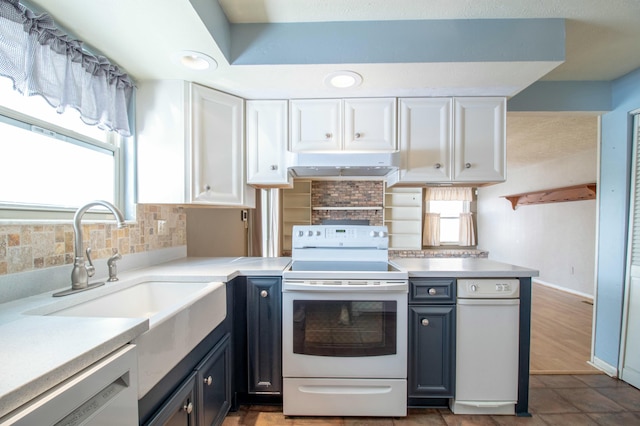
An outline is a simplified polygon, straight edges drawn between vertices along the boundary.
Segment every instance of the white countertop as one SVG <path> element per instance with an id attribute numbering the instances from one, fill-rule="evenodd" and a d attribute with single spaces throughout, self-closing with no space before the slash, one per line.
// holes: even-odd
<path id="1" fill-rule="evenodd" d="M 495 261 L 484 258 L 398 258 L 390 261 L 395 265 L 401 269 L 408 271 L 409 277 L 448 277 L 459 278 L 520 277 L 528 277 L 539 276 L 539 271 L 527 268 Z"/>
<path id="2" fill-rule="evenodd" d="M 137 337 L 149 329 L 148 319 L 124 318 L 89 318 L 31 315 L 25 313 L 56 303 L 77 304 L 94 297 L 113 283 L 108 282 L 105 286 L 61 298 L 53 298 L 49 292 L 6 303 L 0 305 L 0 378 L 0 418 L 8 413 L 89 366 Z M 290 262 L 291 258 L 184 258 L 147 268 L 119 273 L 121 282 L 138 276 L 153 277 L 185 277 L 227 282 L 239 275 L 281 275 L 282 271 Z"/>

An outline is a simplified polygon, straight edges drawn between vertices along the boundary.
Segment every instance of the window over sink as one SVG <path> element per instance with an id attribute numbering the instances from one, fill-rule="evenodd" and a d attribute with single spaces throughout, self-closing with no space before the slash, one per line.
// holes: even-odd
<path id="1" fill-rule="evenodd" d="M 14 90 L 10 79 L 0 77 L 0 156 L 3 160 L 0 169 L 0 181 L 10 184 L 0 186 L 0 220 L 25 219 L 43 220 L 68 219 L 78 207 L 93 199 L 103 199 L 123 208 L 125 201 L 125 153 L 133 142 L 115 133 L 86 124 L 81 120 L 77 111 L 70 109 L 59 115 L 41 96 L 26 97 Z"/>

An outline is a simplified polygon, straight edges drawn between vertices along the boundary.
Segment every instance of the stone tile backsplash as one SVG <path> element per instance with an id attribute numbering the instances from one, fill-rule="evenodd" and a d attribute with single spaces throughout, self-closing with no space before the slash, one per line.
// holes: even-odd
<path id="1" fill-rule="evenodd" d="M 136 223 L 131 223 L 122 229 L 118 229 L 116 223 L 83 223 L 84 249 L 88 246 L 92 248 L 92 259 L 107 258 L 117 251 L 123 254 L 138 253 L 166 248 L 186 245 L 186 214 L 182 207 L 166 205 L 149 205 L 137 204 Z M 72 223 L 56 224 L 0 225 L 0 275 L 22 272 L 73 263 L 74 255 L 74 235 Z"/>

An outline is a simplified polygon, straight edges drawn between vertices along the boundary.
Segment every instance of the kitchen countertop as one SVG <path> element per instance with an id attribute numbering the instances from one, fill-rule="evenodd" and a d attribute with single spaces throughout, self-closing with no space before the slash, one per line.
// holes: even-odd
<path id="1" fill-rule="evenodd" d="M 535 270 L 482 258 L 401 258 L 392 260 L 389 262 L 402 269 L 408 271 L 409 277 L 443 277 L 466 278 L 487 278 L 494 277 L 498 278 L 509 277 L 529 277 L 538 276 L 539 272 Z"/>
<path id="2" fill-rule="evenodd" d="M 69 317 L 34 315 L 28 313 L 53 304 L 71 305 L 83 302 L 103 293 L 111 283 L 104 286 L 61 298 L 52 298 L 53 291 L 6 303 L 0 305 L 0 340 L 3 345 L 0 360 L 0 418 L 131 341 L 149 329 L 149 321 L 145 318 L 107 318 Z M 119 273 L 120 282 L 142 276 L 152 279 L 171 276 L 226 282 L 240 275 L 281 275 L 282 271 L 290 262 L 291 258 L 185 258 L 138 270 Z"/>
<path id="3" fill-rule="evenodd" d="M 102 287 L 62 298 L 51 298 L 53 291 L 6 303 L 0 305 L 0 340 L 3 344 L 0 361 L 0 418 L 87 367 L 147 331 L 149 327 L 148 319 L 65 317 L 35 315 L 27 313 L 55 303 L 76 304 L 95 297 L 111 284 Z M 142 269 L 119 273 L 121 281 L 143 277 L 150 279 L 177 277 L 226 282 L 240 275 L 252 276 L 267 275 L 279 276 L 291 261 L 289 257 L 271 258 L 230 257 L 226 258 L 196 258 L 192 257 L 177 260 Z M 409 272 L 409 277 L 529 277 L 538 275 L 538 271 L 485 259 L 469 258 L 403 258 L 391 260 L 394 265 Z"/>

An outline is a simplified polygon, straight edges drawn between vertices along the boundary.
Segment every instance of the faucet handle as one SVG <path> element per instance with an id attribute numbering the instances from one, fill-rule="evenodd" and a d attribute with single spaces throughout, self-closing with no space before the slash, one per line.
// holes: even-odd
<path id="1" fill-rule="evenodd" d="M 95 268 L 92 261 L 91 256 L 91 249 L 89 246 L 86 250 L 86 254 L 89 265 L 89 266 L 86 267 L 88 277 L 93 277 L 95 273 Z"/>
<path id="2" fill-rule="evenodd" d="M 114 265 L 116 261 L 120 260 L 122 259 L 122 255 L 118 252 L 116 251 L 107 261 L 108 266 Z"/>

